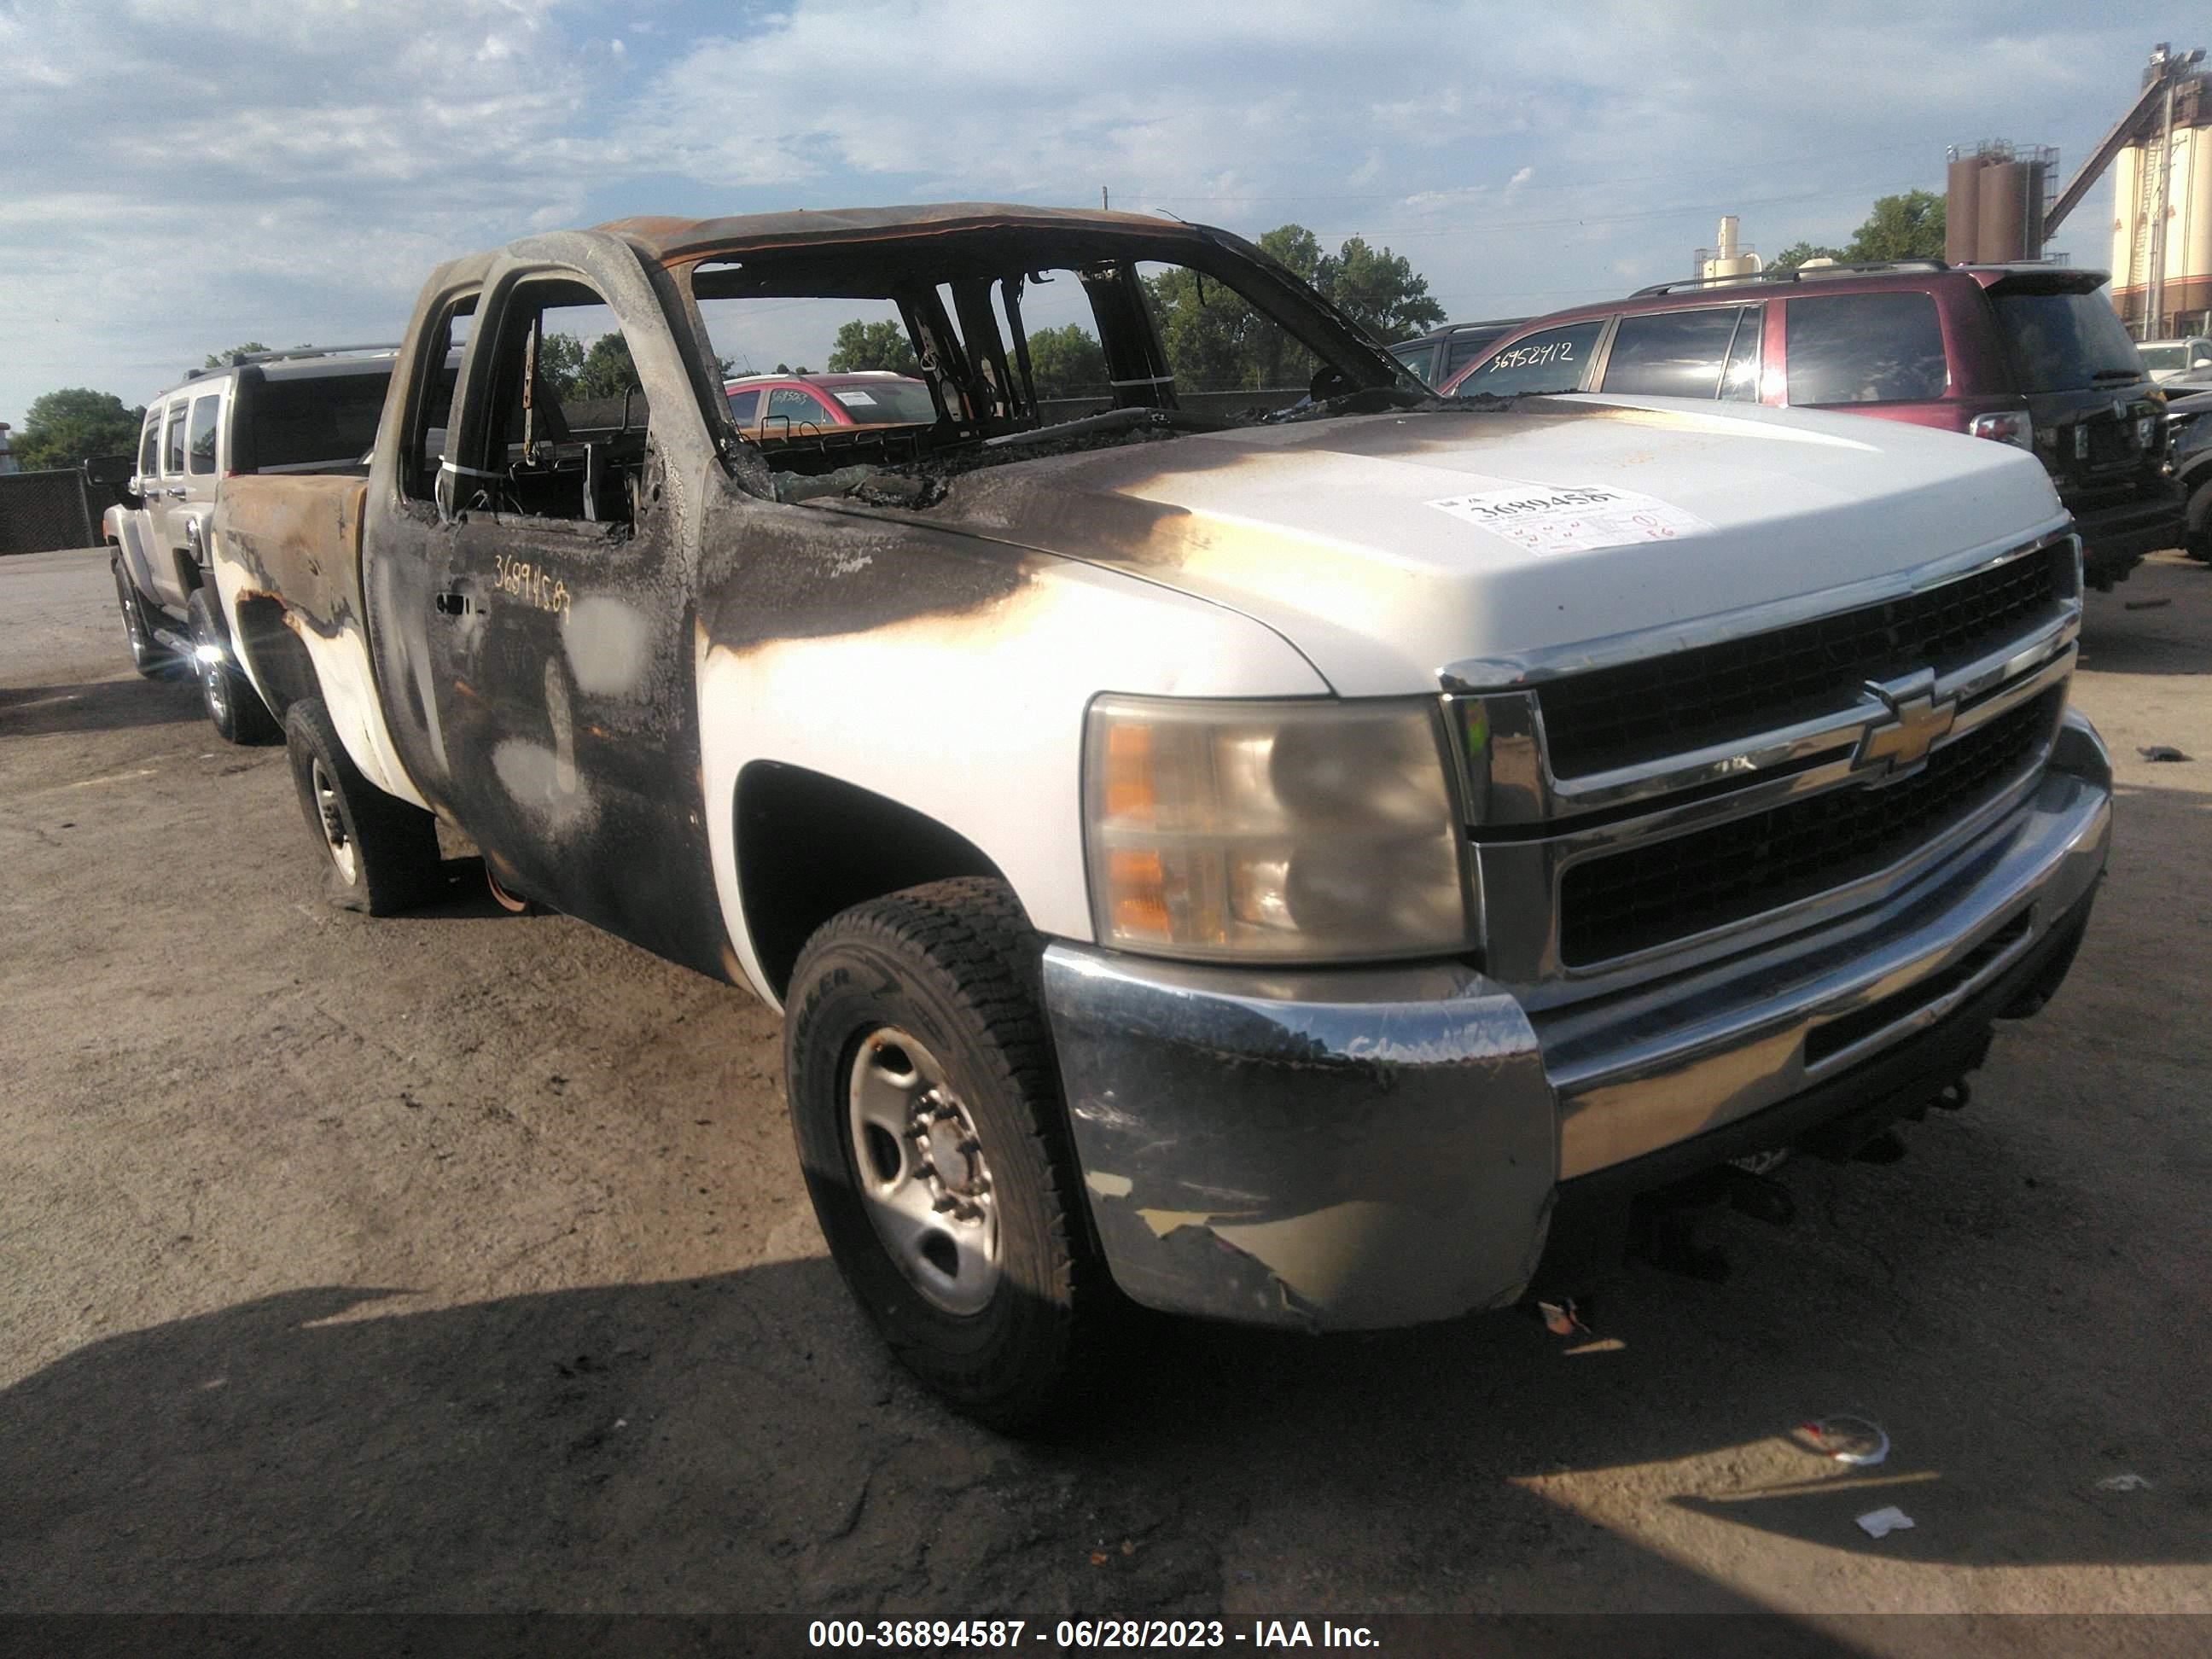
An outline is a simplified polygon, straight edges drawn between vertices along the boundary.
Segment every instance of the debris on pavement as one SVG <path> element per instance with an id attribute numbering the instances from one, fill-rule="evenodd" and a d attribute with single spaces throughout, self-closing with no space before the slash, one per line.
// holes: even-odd
<path id="1" fill-rule="evenodd" d="M 1870 1538 L 1880 1539 L 1894 1531 L 1914 1528 L 1915 1522 L 1898 1507 L 1891 1505 L 1856 1516 L 1856 1523 Z"/>
<path id="2" fill-rule="evenodd" d="M 2193 758 L 2178 748 L 2165 744 L 2138 747 L 2138 754 L 2146 760 L 2151 762 L 2186 762 Z"/>
<path id="3" fill-rule="evenodd" d="M 1547 1328 L 1554 1335 L 1567 1338 L 1579 1333 L 1590 1334 L 1590 1328 L 1580 1317 L 1574 1299 L 1567 1298 L 1559 1303 L 1539 1301 L 1536 1305 Z"/>
<path id="4" fill-rule="evenodd" d="M 2123 608 L 2128 611 L 2140 611 L 2161 608 L 2170 605 L 2172 602 L 2170 597 L 2125 601 Z"/>
<path id="5" fill-rule="evenodd" d="M 2099 1490 L 2116 1492 L 2127 1492 L 2148 1489 L 2151 1484 L 2146 1478 L 2134 1473 L 2122 1473 L 2103 1478 L 2096 1483 Z"/>
<path id="6" fill-rule="evenodd" d="M 1880 1424 L 1863 1415 L 1840 1413 L 1801 1424 L 1799 1432 L 1808 1440 L 1813 1449 L 1840 1463 L 1861 1468 L 1878 1466 L 1886 1460 L 1891 1449 L 1890 1439 Z"/>

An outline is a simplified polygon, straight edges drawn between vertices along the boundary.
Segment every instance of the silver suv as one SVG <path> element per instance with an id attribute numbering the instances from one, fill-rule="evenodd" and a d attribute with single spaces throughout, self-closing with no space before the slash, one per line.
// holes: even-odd
<path id="1" fill-rule="evenodd" d="M 218 605 L 204 591 L 209 580 L 204 530 L 222 478 L 244 472 L 325 472 L 365 469 L 398 348 L 377 345 L 234 355 L 222 368 L 194 372 L 149 404 L 125 501 L 103 514 L 103 538 L 111 548 L 118 600 L 134 666 L 150 678 L 188 663 L 200 680 L 210 718 L 225 739 L 237 743 L 273 741 L 279 729 L 234 661 Z"/>

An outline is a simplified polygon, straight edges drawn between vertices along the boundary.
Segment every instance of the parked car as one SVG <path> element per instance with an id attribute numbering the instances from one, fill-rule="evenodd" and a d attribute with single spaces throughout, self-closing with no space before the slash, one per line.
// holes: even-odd
<path id="1" fill-rule="evenodd" d="M 1524 317 L 1462 324 L 1447 324 L 1414 338 L 1389 346 L 1390 353 L 1427 385 L 1438 386 L 1477 358 L 1489 344 L 1530 319 Z"/>
<path id="2" fill-rule="evenodd" d="M 2104 294 L 2105 272 L 2040 265 L 1949 266 L 1937 260 L 1773 270 L 1752 276 L 1654 285 L 1619 301 L 1559 311 L 1507 337 L 1443 390 L 1456 397 L 1588 392 L 1844 410 L 1999 440 L 2036 454 L 2077 524 L 2091 586 L 2108 589 L 2152 550 L 2180 544 L 2182 506 L 2165 471 L 2161 397 Z"/>
<path id="3" fill-rule="evenodd" d="M 2111 766 L 2091 726 L 2066 706 L 2081 613 L 2076 541 L 2041 469 L 2013 447 L 1795 410 L 1568 403 L 1510 413 L 1438 402 L 1323 296 L 1229 232 L 1137 216 L 969 204 L 609 224 L 445 264 L 423 288 L 368 476 L 233 479 L 210 526 L 216 580 L 248 675 L 283 720 L 303 814 L 331 898 L 380 915 L 439 890 L 438 818 L 468 833 L 505 890 L 595 924 L 782 1008 L 789 1114 L 822 1231 L 859 1304 L 917 1376 L 986 1422 L 1029 1425 L 1099 1388 L 1128 1304 L 1304 1331 L 1395 1327 L 1509 1305 L 1620 1251 L 1637 1205 L 1736 1194 L 1779 1220 L 1789 1194 L 1736 1162 L 1793 1146 L 1844 1158 L 1932 1103 L 1959 1105 L 1996 1020 L 2034 1012 L 2067 972 L 2107 855 Z M 882 298 L 926 346 L 943 419 L 879 436 L 798 505 L 782 489 L 804 453 L 756 444 L 733 423 L 698 323 L 720 304 Z M 1311 406 L 1235 418 L 1181 409 L 1175 362 L 1130 272 L 1152 262 L 1200 274 L 1315 357 Z M 552 311 L 611 313 L 641 374 L 649 425 L 570 420 L 524 369 Z M 1018 301 L 1040 280 L 1086 297 L 1118 407 L 1039 426 Z M 425 392 L 461 318 L 470 331 L 451 415 Z"/>
<path id="4" fill-rule="evenodd" d="M 389 345 L 234 355 L 222 367 L 191 373 L 183 383 L 150 400 L 125 501 L 106 510 L 102 520 L 128 650 L 139 673 L 150 677 L 187 665 L 200 681 L 206 712 L 220 735 L 234 744 L 274 741 L 282 731 L 239 667 L 208 583 L 205 528 L 222 480 L 241 474 L 364 470 L 398 349 Z"/>
<path id="5" fill-rule="evenodd" d="M 2212 337 L 2197 336 L 2172 339 L 2148 340 L 2139 343 L 2138 350 L 2154 380 L 2163 385 L 2182 376 L 2212 372 Z"/>
<path id="6" fill-rule="evenodd" d="M 887 371 L 797 375 L 754 375 L 728 380 L 724 386 L 733 424 L 756 440 L 794 436 L 841 428 L 935 424 L 941 414 L 926 380 Z"/>
<path id="7" fill-rule="evenodd" d="M 2166 419 L 2172 468 L 2185 502 L 2186 533 L 2183 546 L 2192 558 L 2212 564 L 2212 390 L 2175 397 L 2176 386 L 2169 383 Z"/>

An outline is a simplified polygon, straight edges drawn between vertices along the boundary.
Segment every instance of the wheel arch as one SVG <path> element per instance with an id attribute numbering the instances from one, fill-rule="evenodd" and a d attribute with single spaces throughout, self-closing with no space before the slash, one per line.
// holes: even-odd
<path id="1" fill-rule="evenodd" d="M 277 720 L 283 721 L 294 703 L 323 695 L 312 654 L 289 623 L 283 602 L 270 595 L 241 595 L 235 604 L 235 629 L 231 642 L 234 651 L 251 672 L 252 683 Z M 212 607 L 220 619 L 223 609 L 218 603 Z"/>
<path id="2" fill-rule="evenodd" d="M 942 822 L 889 797 L 807 768 L 775 761 L 754 760 L 738 775 L 733 807 L 737 874 L 744 920 L 760 972 L 777 1000 L 784 999 L 801 948 L 821 924 L 856 903 L 933 881 L 969 875 L 1006 881 L 1000 868 L 974 842 Z"/>

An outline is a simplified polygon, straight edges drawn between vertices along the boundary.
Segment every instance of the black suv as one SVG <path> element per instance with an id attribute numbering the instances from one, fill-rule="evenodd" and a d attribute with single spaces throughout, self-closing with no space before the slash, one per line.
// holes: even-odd
<path id="1" fill-rule="evenodd" d="M 1460 375 L 1438 383 L 1449 396 L 1583 392 L 1674 396 L 1838 410 L 1949 429 L 2027 447 L 2042 461 L 2081 532 L 2088 582 L 2106 590 L 2151 550 L 2183 544 L 2180 494 L 2166 474 L 2165 394 L 2156 386 L 2104 292 L 2106 272 L 2048 265 L 1951 266 L 1932 259 L 1879 264 L 1806 266 L 1744 276 L 1655 285 L 1620 301 L 1554 313 L 1508 333 Z"/>
<path id="2" fill-rule="evenodd" d="M 1438 386 L 1476 359 L 1494 341 L 1530 320 L 1526 317 L 1461 324 L 1446 324 L 1423 335 L 1388 347 L 1391 354 L 1429 386 Z"/>

